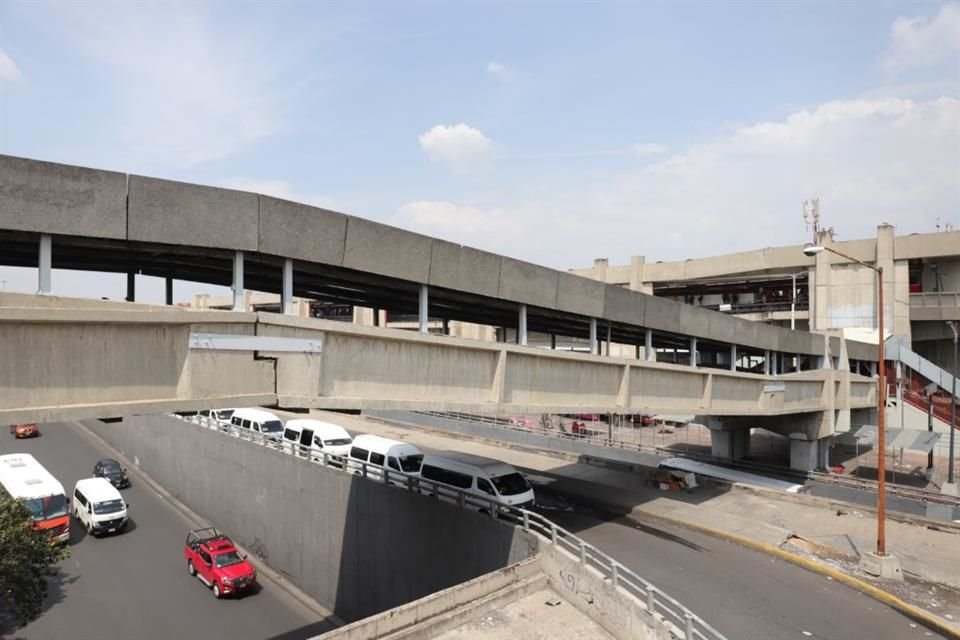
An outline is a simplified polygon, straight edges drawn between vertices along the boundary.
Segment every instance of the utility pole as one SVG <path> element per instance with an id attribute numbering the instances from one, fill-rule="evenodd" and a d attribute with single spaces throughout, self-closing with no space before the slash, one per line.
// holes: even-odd
<path id="1" fill-rule="evenodd" d="M 949 429 L 949 447 L 948 464 L 949 462 L 947 484 L 944 488 L 945 493 L 951 493 L 954 495 L 958 494 L 955 478 L 955 460 L 954 456 L 957 409 L 957 378 L 960 373 L 958 370 L 958 337 L 960 337 L 960 324 L 953 321 L 947 321 L 948 326 L 950 327 L 953 333 L 953 375 L 951 399 L 951 409 Z"/>

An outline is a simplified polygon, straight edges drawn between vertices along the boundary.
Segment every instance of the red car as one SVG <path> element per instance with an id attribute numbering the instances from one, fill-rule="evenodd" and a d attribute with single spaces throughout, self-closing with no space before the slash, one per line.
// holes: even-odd
<path id="1" fill-rule="evenodd" d="M 15 438 L 20 439 L 18 438 L 37 437 L 40 433 L 37 424 L 32 423 L 26 424 L 10 425 L 10 432 L 15 435 Z"/>
<path id="2" fill-rule="evenodd" d="M 184 550 L 189 575 L 197 577 L 212 590 L 215 597 L 220 598 L 252 589 L 256 584 L 256 570 L 250 562 L 246 560 L 246 556 L 240 554 L 233 542 L 225 535 L 213 527 L 193 530 L 188 533 Z"/>

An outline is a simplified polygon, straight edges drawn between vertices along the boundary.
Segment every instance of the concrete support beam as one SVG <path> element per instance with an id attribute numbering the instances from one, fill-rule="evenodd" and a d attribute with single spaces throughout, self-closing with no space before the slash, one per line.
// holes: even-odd
<path id="1" fill-rule="evenodd" d="M 801 355 L 799 354 L 795 354 L 795 362 L 794 371 L 796 372 L 800 372 L 801 370 Z"/>
<path id="2" fill-rule="evenodd" d="M 524 304 L 519 305 L 518 320 L 518 343 L 523 346 L 528 345 L 527 322 L 527 306 Z"/>
<path id="3" fill-rule="evenodd" d="M 770 353 L 769 349 L 764 352 L 764 375 L 771 375 Z"/>
<path id="4" fill-rule="evenodd" d="M 235 251 L 233 265 L 233 280 L 232 284 L 233 300 L 232 311 L 245 311 L 244 304 L 244 256 L 242 251 Z"/>
<path id="5" fill-rule="evenodd" d="M 293 260 L 289 258 L 284 260 L 282 279 L 281 309 L 283 314 L 290 315 L 294 314 L 293 303 Z M 374 321 L 376 325 L 376 318 L 377 310 L 374 310 Z"/>
<path id="6" fill-rule="evenodd" d="M 690 352 L 689 357 L 689 366 L 696 367 L 698 363 L 697 358 L 697 352 L 698 346 L 696 337 L 691 337 L 689 342 L 690 346 L 689 348 Z"/>
<path id="7" fill-rule="evenodd" d="M 428 300 L 428 287 L 426 284 L 422 284 L 419 293 L 419 333 L 428 333 Z"/>
<path id="8" fill-rule="evenodd" d="M 730 371 L 736 371 L 737 367 L 737 346 L 733 343 L 730 347 Z"/>
<path id="9" fill-rule="evenodd" d="M 596 318 L 591 318 L 589 328 L 590 352 L 591 354 L 596 355 L 598 350 L 597 346 L 597 322 Z"/>
<path id="10" fill-rule="evenodd" d="M 605 355 L 609 356 L 611 347 L 612 335 L 612 328 L 611 323 L 608 322 L 607 325 Z"/>
<path id="11" fill-rule="evenodd" d="M 48 234 L 42 234 L 40 237 L 38 262 L 38 294 L 43 295 L 49 295 L 52 291 L 52 237 Z"/>
<path id="12" fill-rule="evenodd" d="M 174 304 L 173 300 L 174 298 L 173 285 L 173 278 L 167 277 L 165 280 L 165 303 L 167 306 L 171 306 Z"/>
<path id="13" fill-rule="evenodd" d="M 750 428 L 743 428 L 734 430 L 711 430 L 711 456 L 733 460 L 737 460 L 749 455 L 750 447 Z"/>
<path id="14" fill-rule="evenodd" d="M 651 329 L 647 329 L 645 332 L 645 361 L 656 361 L 656 352 L 653 346 L 653 333 Z"/>
<path id="15" fill-rule="evenodd" d="M 126 274 L 126 291 L 125 300 L 128 302 L 135 302 L 136 298 L 135 294 L 136 286 L 136 275 L 133 271 Z"/>
<path id="16" fill-rule="evenodd" d="M 790 465 L 791 469 L 803 471 L 811 471 L 816 470 L 819 456 L 819 446 L 817 440 L 810 440 L 790 439 Z"/>

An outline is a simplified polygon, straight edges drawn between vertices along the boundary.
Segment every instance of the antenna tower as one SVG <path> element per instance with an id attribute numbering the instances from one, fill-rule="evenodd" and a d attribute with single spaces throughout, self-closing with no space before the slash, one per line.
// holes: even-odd
<path id="1" fill-rule="evenodd" d="M 809 200 L 804 200 L 802 207 L 802 211 L 803 219 L 808 230 L 812 231 L 813 241 L 816 244 L 818 235 L 821 230 L 820 219 L 821 221 L 820 206 L 820 199 L 819 197 Z"/>

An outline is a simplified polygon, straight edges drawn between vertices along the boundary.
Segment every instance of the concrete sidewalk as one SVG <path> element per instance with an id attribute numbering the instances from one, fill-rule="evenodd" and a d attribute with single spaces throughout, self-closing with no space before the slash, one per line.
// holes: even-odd
<path id="1" fill-rule="evenodd" d="M 666 492 L 650 487 L 643 475 L 575 462 L 575 458 L 519 449 L 500 443 L 470 439 L 412 425 L 408 426 L 340 414 L 316 412 L 357 432 L 371 433 L 410 442 L 427 449 L 453 449 L 503 460 L 526 471 L 539 490 L 558 493 L 576 502 L 639 518 L 657 518 L 746 541 L 808 557 L 835 570 L 843 571 L 940 616 L 944 623 L 960 629 L 960 541 L 960 527 L 938 522 L 935 529 L 923 524 L 887 520 L 887 550 L 898 558 L 908 577 L 953 588 L 955 592 L 942 588 L 936 597 L 913 593 L 919 589 L 928 594 L 937 585 L 899 584 L 873 580 L 858 571 L 855 560 L 861 552 L 875 548 L 876 515 L 867 509 L 821 498 L 776 493 L 743 487 L 699 487 L 691 491 Z"/>

